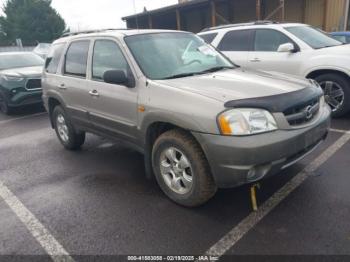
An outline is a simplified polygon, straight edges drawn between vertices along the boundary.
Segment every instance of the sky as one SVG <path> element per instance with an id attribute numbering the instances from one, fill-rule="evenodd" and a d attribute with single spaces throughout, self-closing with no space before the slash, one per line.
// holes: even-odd
<path id="1" fill-rule="evenodd" d="M 72 31 L 105 28 L 121 28 L 125 27 L 125 23 L 121 19 L 121 17 L 131 15 L 135 13 L 135 6 L 136 8 L 136 12 L 142 12 L 145 6 L 148 11 L 154 9 L 178 3 L 178 0 L 52 0 L 52 5 L 60 14 L 66 22 L 67 26 L 71 28 Z M 0 0 L 0 7 L 2 7 L 7 0 Z M 2 14 L 1 10 L 0 14 Z"/>

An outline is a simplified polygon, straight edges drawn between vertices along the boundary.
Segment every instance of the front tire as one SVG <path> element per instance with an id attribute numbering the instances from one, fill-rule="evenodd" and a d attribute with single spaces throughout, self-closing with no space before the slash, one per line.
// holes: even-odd
<path id="1" fill-rule="evenodd" d="M 54 109 L 52 114 L 54 126 L 57 136 L 61 143 L 66 149 L 71 150 L 76 150 L 78 149 L 84 144 L 85 140 L 85 133 L 83 132 L 77 132 L 74 128 L 64 110 L 61 106 L 56 106 Z"/>
<path id="2" fill-rule="evenodd" d="M 152 163 L 154 171 L 158 184 L 166 195 L 175 202 L 186 207 L 193 207 L 201 205 L 208 201 L 215 194 L 217 189 L 207 160 L 203 151 L 194 138 L 184 131 L 180 130 L 171 130 L 162 134 L 156 141 L 153 147 L 152 156 Z"/>
<path id="3" fill-rule="evenodd" d="M 11 110 L 12 108 L 8 106 L 7 102 L 4 96 L 4 94 L 3 96 L 0 92 L 0 111 L 7 115 L 9 115 L 10 114 L 12 110 Z"/>
<path id="4" fill-rule="evenodd" d="M 321 86 L 324 91 L 326 100 L 330 106 L 332 110 L 332 116 L 336 118 L 344 115 L 349 112 L 350 108 L 350 81 L 346 77 L 336 74 L 331 73 L 329 74 L 325 74 L 320 76 L 315 79 Z"/>

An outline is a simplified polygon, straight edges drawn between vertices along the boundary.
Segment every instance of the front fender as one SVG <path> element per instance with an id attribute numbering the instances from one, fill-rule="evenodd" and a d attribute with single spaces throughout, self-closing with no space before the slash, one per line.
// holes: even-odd
<path id="1" fill-rule="evenodd" d="M 169 111 L 165 111 L 155 110 L 154 111 L 148 112 L 146 116 L 141 120 L 140 127 L 141 135 L 142 133 L 143 143 L 144 143 L 148 128 L 153 124 L 159 122 L 167 123 L 181 128 L 186 130 L 200 132 L 203 130 L 203 127 L 193 118 L 187 115 L 177 113 Z"/>
<path id="2" fill-rule="evenodd" d="M 321 70 L 327 70 L 338 71 L 350 76 L 350 59 L 342 57 L 336 56 L 328 56 L 324 55 L 326 56 L 322 56 L 310 59 L 305 65 L 302 73 L 305 77 L 309 75 L 310 73 Z"/>

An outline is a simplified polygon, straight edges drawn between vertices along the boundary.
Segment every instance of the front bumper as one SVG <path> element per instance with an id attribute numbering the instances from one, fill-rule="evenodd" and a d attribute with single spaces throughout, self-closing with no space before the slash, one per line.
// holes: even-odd
<path id="1" fill-rule="evenodd" d="M 20 88 L 16 89 L 16 93 L 11 90 L 5 90 L 1 91 L 5 94 L 5 99 L 7 100 L 8 106 L 13 107 L 18 107 L 35 104 L 39 104 L 42 103 L 42 90 L 27 90 L 23 88 L 19 89 Z"/>
<path id="2" fill-rule="evenodd" d="M 218 187 L 222 188 L 235 187 L 243 184 L 250 183 L 275 174 L 299 161 L 326 139 L 330 126 L 330 109 L 326 105 L 316 121 L 310 126 L 300 129 L 278 130 L 274 132 L 251 136 L 239 137 L 215 135 L 192 132 L 201 145 L 208 159 L 215 180 Z"/>

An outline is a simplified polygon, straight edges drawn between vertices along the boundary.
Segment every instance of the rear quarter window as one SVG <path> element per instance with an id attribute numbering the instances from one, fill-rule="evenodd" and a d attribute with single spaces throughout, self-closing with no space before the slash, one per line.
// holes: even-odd
<path id="1" fill-rule="evenodd" d="M 45 70 L 47 73 L 56 74 L 60 60 L 64 50 L 65 44 L 66 43 L 59 43 L 61 44 L 56 44 L 52 46 L 48 55 L 45 62 Z"/>

